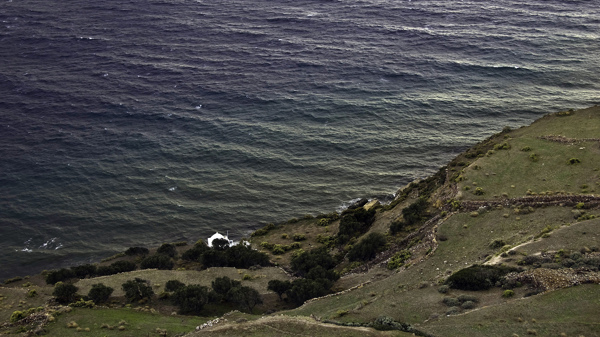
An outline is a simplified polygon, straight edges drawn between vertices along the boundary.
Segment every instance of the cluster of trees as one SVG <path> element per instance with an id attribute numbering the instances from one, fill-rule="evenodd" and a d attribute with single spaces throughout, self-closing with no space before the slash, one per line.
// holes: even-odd
<path id="1" fill-rule="evenodd" d="M 375 219 L 375 209 L 366 210 L 362 207 L 346 210 L 342 213 L 341 217 L 337 240 L 339 244 L 343 244 L 349 241 L 351 238 L 356 237 L 366 232 L 370 227 Z"/>
<path id="2" fill-rule="evenodd" d="M 266 266 L 270 265 L 269 259 L 267 254 L 255 250 L 241 243 L 235 246 L 230 247 L 227 240 L 216 239 L 212 242 L 213 248 L 211 248 L 202 242 L 197 243 L 194 247 L 182 254 L 182 259 L 189 261 L 200 262 L 205 268 L 212 267 L 224 267 L 247 268 L 258 265 L 261 266 Z"/>
<path id="3" fill-rule="evenodd" d="M 295 256 L 291 261 L 291 268 L 297 275 L 304 277 L 296 279 L 292 282 L 288 281 L 274 280 L 269 281 L 268 285 L 268 289 L 277 293 L 281 300 L 284 293 L 290 301 L 300 305 L 309 299 L 322 296 L 328 294 L 335 281 L 339 279 L 339 276 L 333 269 L 337 264 L 335 260 L 327 251 L 326 247 L 321 247 Z"/>
<path id="4" fill-rule="evenodd" d="M 262 304 L 262 299 L 258 291 L 250 287 L 242 286 L 240 281 L 233 280 L 226 276 L 215 279 L 212 283 L 210 288 L 198 285 L 186 285 L 179 281 L 175 280 L 168 281 L 164 290 L 171 293 L 169 297 L 174 305 L 178 306 L 181 314 L 197 314 L 201 312 L 205 305 L 212 302 L 217 303 L 223 302 L 237 305 L 242 311 L 252 312 L 256 305 Z"/>
<path id="5" fill-rule="evenodd" d="M 55 297 L 56 301 L 62 304 L 67 304 L 72 303 L 80 299 L 87 300 L 91 300 L 95 303 L 102 303 L 106 302 L 112 293 L 114 288 L 108 287 L 101 283 L 92 285 L 92 287 L 89 292 L 87 296 L 81 296 L 77 294 L 79 289 L 73 284 L 58 281 L 55 285 L 52 295 Z"/>
<path id="6" fill-rule="evenodd" d="M 81 278 L 111 275 L 123 272 L 126 272 L 135 270 L 137 266 L 134 262 L 121 260 L 122 261 L 117 261 L 107 266 L 98 266 L 91 264 L 86 264 L 69 268 L 64 268 L 48 272 L 45 277 L 46 284 L 55 284 L 58 282 L 63 282 L 70 279 L 77 278 Z"/>

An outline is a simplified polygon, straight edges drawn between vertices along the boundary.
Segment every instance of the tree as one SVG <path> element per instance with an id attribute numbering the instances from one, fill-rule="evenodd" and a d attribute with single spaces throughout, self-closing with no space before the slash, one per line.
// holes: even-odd
<path id="1" fill-rule="evenodd" d="M 66 304 L 74 302 L 77 298 L 77 294 L 78 288 L 72 284 L 60 282 L 56 282 L 52 295 L 54 296 L 59 303 Z"/>
<path id="2" fill-rule="evenodd" d="M 387 242 L 384 234 L 372 232 L 364 238 L 357 244 L 352 247 L 348 253 L 348 257 L 350 261 L 366 261 L 370 260 L 376 256 L 376 254 L 384 249 Z"/>
<path id="3" fill-rule="evenodd" d="M 168 291 L 172 292 L 176 291 L 181 288 L 185 286 L 186 285 L 182 282 L 177 280 L 170 280 L 166 282 L 165 287 L 165 291 Z"/>
<path id="4" fill-rule="evenodd" d="M 89 264 L 85 264 L 79 266 L 71 267 L 71 269 L 77 278 L 84 278 L 87 276 L 95 276 L 97 267 L 95 266 L 97 265 Z"/>
<path id="5" fill-rule="evenodd" d="M 292 258 L 290 266 L 297 273 L 301 275 L 307 274 L 311 269 L 315 267 L 320 266 L 326 269 L 330 269 L 334 268 L 336 264 L 334 259 L 327 251 L 326 247 L 320 247 L 322 248 L 317 248 L 310 251 L 304 252 Z"/>
<path id="6" fill-rule="evenodd" d="M 227 266 L 231 267 L 240 268 L 248 268 L 255 265 L 266 266 L 270 264 L 269 259 L 267 254 L 260 252 L 249 247 L 243 244 L 239 244 L 225 250 L 225 255 L 227 259 Z"/>
<path id="7" fill-rule="evenodd" d="M 287 290 L 291 288 L 291 282 L 289 281 L 274 280 L 270 280 L 268 283 L 268 288 L 266 289 L 273 291 L 278 294 L 278 295 L 281 301 L 282 300 L 282 296 Z"/>
<path id="8" fill-rule="evenodd" d="M 145 255 L 149 254 L 149 250 L 147 248 L 141 247 L 129 247 L 125 252 L 126 255 L 130 256 L 141 255 Z"/>
<path id="9" fill-rule="evenodd" d="M 241 282 L 236 280 L 233 280 L 226 276 L 222 276 L 224 277 L 219 277 L 212 281 L 211 285 L 213 290 L 218 294 L 222 296 L 224 296 L 228 293 L 231 288 L 241 286 Z"/>
<path id="10" fill-rule="evenodd" d="M 174 263 L 169 256 L 161 254 L 157 254 L 146 257 L 142 260 L 140 264 L 141 269 L 146 269 L 155 268 L 163 270 L 168 270 L 173 269 Z"/>
<path id="11" fill-rule="evenodd" d="M 167 255 L 168 256 L 172 258 L 176 257 L 177 253 L 176 247 L 172 244 L 166 243 L 164 244 L 162 244 L 157 250 L 157 254 Z"/>
<path id="12" fill-rule="evenodd" d="M 120 260 L 122 261 L 116 261 L 109 266 L 113 268 L 115 273 L 127 272 L 135 270 L 137 266 L 134 262 L 130 261 Z"/>
<path id="13" fill-rule="evenodd" d="M 212 245 L 213 249 L 220 250 L 225 250 L 229 248 L 230 247 L 230 243 L 228 240 L 221 238 L 217 238 L 212 241 Z"/>
<path id="14" fill-rule="evenodd" d="M 182 259 L 186 260 L 187 261 L 199 261 L 203 253 L 210 249 L 204 242 L 200 242 L 200 243 L 195 244 L 193 248 L 190 249 L 185 251 L 182 255 Z"/>
<path id="15" fill-rule="evenodd" d="M 133 279 L 135 280 L 130 280 L 123 284 L 122 285 L 122 289 L 125 293 L 125 296 L 129 302 L 139 301 L 143 299 L 149 299 L 154 293 L 150 285 L 149 281 L 138 278 Z"/>
<path id="16" fill-rule="evenodd" d="M 292 282 L 291 288 L 286 291 L 287 297 L 296 304 L 299 305 L 303 304 L 306 300 L 317 297 L 323 296 L 327 294 L 329 290 L 324 285 L 321 281 L 317 280 L 305 279 L 297 279 Z"/>
<path id="17" fill-rule="evenodd" d="M 200 259 L 203 266 L 207 268 L 210 267 L 220 267 L 227 266 L 227 257 L 224 251 L 214 250 L 216 249 L 210 249 L 203 253 Z"/>
<path id="18" fill-rule="evenodd" d="M 174 304 L 178 306 L 181 314 L 196 314 L 200 313 L 204 306 L 208 301 L 208 288 L 204 286 L 196 285 L 189 285 L 180 288 L 176 291 L 171 298 Z"/>
<path id="19" fill-rule="evenodd" d="M 248 313 L 252 313 L 255 306 L 263 303 L 262 299 L 258 291 L 250 287 L 244 286 L 231 288 L 226 297 L 231 301 L 238 304 L 241 310 L 247 309 Z"/>
<path id="20" fill-rule="evenodd" d="M 64 281 L 68 279 L 76 277 L 74 270 L 63 268 L 62 269 L 56 270 L 51 271 L 46 275 L 45 280 L 47 284 L 51 284 L 53 285 L 60 281 Z"/>
<path id="21" fill-rule="evenodd" d="M 93 284 L 92 287 L 88 293 L 88 297 L 96 303 L 101 303 L 106 302 L 113 292 L 114 289 L 105 285 L 101 283 L 97 284 Z"/>

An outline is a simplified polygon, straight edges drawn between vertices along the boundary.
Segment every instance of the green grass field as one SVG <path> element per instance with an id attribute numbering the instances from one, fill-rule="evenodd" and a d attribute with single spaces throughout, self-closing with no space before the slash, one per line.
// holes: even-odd
<path id="1" fill-rule="evenodd" d="M 72 336 L 109 337 L 115 336 L 124 337 L 158 336 L 156 328 L 167 330 L 169 336 L 181 333 L 186 333 L 192 331 L 198 326 L 209 320 L 209 318 L 192 316 L 168 316 L 136 311 L 132 309 L 109 309 L 97 308 L 91 309 L 75 308 L 71 312 L 61 314 L 54 322 L 50 323 L 46 328 L 49 333 L 45 336 L 67 337 Z M 88 330 L 78 331 L 77 328 L 68 328 L 67 325 L 71 322 L 76 322 L 79 328 Z M 113 328 L 103 328 L 103 324 Z M 122 331 L 118 328 L 123 325 Z"/>

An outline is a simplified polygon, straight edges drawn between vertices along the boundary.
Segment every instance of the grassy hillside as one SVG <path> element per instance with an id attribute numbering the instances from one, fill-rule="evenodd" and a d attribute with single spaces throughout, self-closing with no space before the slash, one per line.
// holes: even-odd
<path id="1" fill-rule="evenodd" d="M 549 114 L 529 126 L 514 130 L 504 130 L 467 150 L 434 175 L 405 186 L 390 205 L 359 204 L 341 214 L 334 213 L 303 217 L 278 224 L 271 224 L 253 234 L 250 240 L 253 247 L 266 254 L 274 266 L 258 268 L 206 267 L 206 258 L 191 257 L 186 251 L 206 251 L 200 243 L 192 247 L 178 245 L 172 270 L 138 270 L 111 275 L 67 280 L 79 287 L 79 294 L 85 295 L 94 283 L 102 283 L 116 289 L 104 307 L 69 309 L 52 301 L 52 285 L 46 285 L 41 275 L 8 283 L 0 288 L 0 317 L 5 323 L 0 329 L 1 333 L 16 334 L 37 330 L 49 336 L 68 336 L 83 333 L 92 336 L 173 336 L 189 332 L 189 336 L 278 336 L 282 335 L 349 336 L 500 336 L 551 335 L 600 336 L 600 240 L 600 118 L 600 107 L 593 108 Z M 214 279 L 226 276 L 258 291 L 264 303 L 241 311 L 226 297 L 210 300 L 200 312 L 200 316 L 175 314 L 178 308 L 163 295 L 167 281 L 173 280 L 210 287 Z M 280 297 L 268 288 L 268 281 L 275 280 L 296 282 L 332 272 L 321 269 L 310 273 L 298 267 L 299 256 L 321 246 L 336 265 L 332 269 L 342 277 L 332 283 L 329 294 L 295 305 L 290 292 L 283 292 Z M 139 302 L 127 302 L 120 285 L 136 277 L 148 280 L 156 295 Z M 40 307 L 29 311 L 25 319 L 9 322 L 13 311 Z M 143 257 L 120 257 L 102 264 L 123 260 L 133 262 L 139 267 Z M 378 236 L 376 247 L 365 243 L 372 235 Z M 373 254 L 355 255 L 359 249 L 373 250 Z M 82 332 L 67 325 L 75 321 Z M 199 332 L 193 330 L 207 321 Z"/>

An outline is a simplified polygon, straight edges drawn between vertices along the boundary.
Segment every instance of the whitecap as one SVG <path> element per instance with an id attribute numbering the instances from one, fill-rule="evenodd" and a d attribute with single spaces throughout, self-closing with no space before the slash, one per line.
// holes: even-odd
<path id="1" fill-rule="evenodd" d="M 168 190 L 172 192 L 176 190 L 176 187 L 172 187 L 168 189 Z"/>
<path id="2" fill-rule="evenodd" d="M 196 106 L 195 109 L 201 109 L 202 107 L 201 103 L 200 105 Z"/>
<path id="3" fill-rule="evenodd" d="M 24 248 L 20 251 L 24 252 L 28 252 L 29 253 L 33 252 L 33 250 L 28 248 Z"/>

